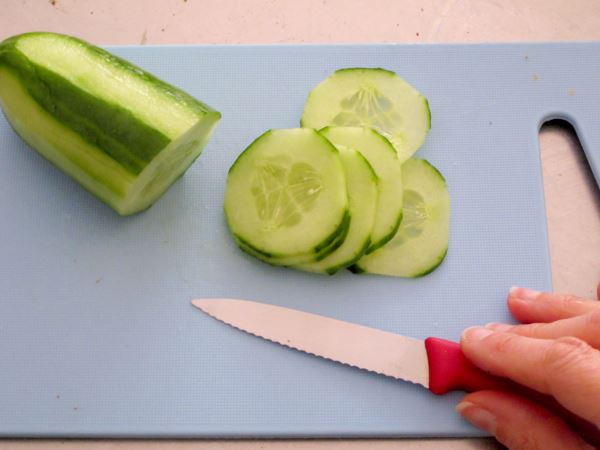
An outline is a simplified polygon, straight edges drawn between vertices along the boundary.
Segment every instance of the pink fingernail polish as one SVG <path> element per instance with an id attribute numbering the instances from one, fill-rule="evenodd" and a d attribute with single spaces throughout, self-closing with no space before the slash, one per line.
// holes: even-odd
<path id="1" fill-rule="evenodd" d="M 483 339 L 494 332 L 490 330 L 482 327 L 473 327 L 466 329 L 463 333 L 463 338 L 467 340 L 474 341 L 478 341 Z"/>
<path id="2" fill-rule="evenodd" d="M 482 408 L 475 404 L 467 401 L 463 401 L 457 405 L 455 409 L 461 416 L 474 425 L 479 428 L 492 434 L 495 434 L 497 426 L 497 421 L 495 416 L 487 410 Z"/>
<path id="3" fill-rule="evenodd" d="M 527 288 L 511 287 L 509 291 L 510 296 L 519 298 L 525 300 L 534 300 L 538 298 L 541 292 Z"/>

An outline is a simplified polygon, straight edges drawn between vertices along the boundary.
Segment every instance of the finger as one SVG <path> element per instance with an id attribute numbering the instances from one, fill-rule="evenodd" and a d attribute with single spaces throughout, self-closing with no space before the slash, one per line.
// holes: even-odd
<path id="1" fill-rule="evenodd" d="M 534 323 L 526 325 L 518 325 L 514 326 L 494 323 L 486 325 L 487 328 L 497 331 L 508 332 L 524 336 L 541 339 L 555 339 L 569 336 L 578 338 L 586 342 L 597 350 L 600 350 L 600 308 L 586 314 L 549 323 Z"/>
<path id="2" fill-rule="evenodd" d="M 598 283 L 597 287 L 596 296 L 597 294 L 597 299 L 600 300 L 600 283 Z"/>
<path id="3" fill-rule="evenodd" d="M 551 395 L 565 408 L 598 426 L 600 422 L 600 359 L 600 353 L 581 340 L 573 337 L 565 337 L 554 340 L 538 339 L 521 336 L 511 333 L 494 331 L 484 328 L 474 327 L 464 331 L 461 341 L 461 348 L 466 357 L 478 367 L 495 375 L 507 378 L 542 393 Z"/>
<path id="4" fill-rule="evenodd" d="M 511 393 L 496 391 L 480 391 L 468 395 L 457 405 L 456 409 L 464 418 L 474 425 L 494 435 L 498 441 L 512 450 L 528 450 L 532 449 L 557 450 L 567 449 L 571 450 L 586 449 L 594 449 L 580 437 L 572 431 L 564 421 L 531 401 Z"/>
<path id="5" fill-rule="evenodd" d="M 508 305 L 510 310 L 514 317 L 521 322 L 526 323 L 543 322 L 545 323 L 585 314 L 591 311 L 600 309 L 600 302 L 582 298 L 570 295 L 540 292 L 524 288 L 518 288 L 514 287 L 509 290 Z"/>

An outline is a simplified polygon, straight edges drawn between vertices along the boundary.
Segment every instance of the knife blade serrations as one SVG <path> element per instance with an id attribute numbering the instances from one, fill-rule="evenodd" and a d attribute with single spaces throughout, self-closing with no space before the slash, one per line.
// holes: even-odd
<path id="1" fill-rule="evenodd" d="M 231 326 L 269 341 L 317 356 L 358 368 L 418 384 L 428 387 L 429 379 L 427 355 L 423 341 L 368 327 L 314 314 L 273 305 L 238 299 L 196 299 L 191 303 L 205 313 Z"/>

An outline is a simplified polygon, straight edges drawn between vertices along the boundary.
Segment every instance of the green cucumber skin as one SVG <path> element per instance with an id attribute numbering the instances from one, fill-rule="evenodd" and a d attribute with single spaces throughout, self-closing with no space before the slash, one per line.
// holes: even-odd
<path id="1" fill-rule="evenodd" d="M 440 256 L 438 262 L 428 269 L 420 273 L 415 274 L 411 277 L 414 278 L 418 278 L 423 277 L 431 273 L 435 270 L 442 264 L 446 257 L 448 252 L 448 248 L 446 248 Z"/>
<path id="2" fill-rule="evenodd" d="M 176 101 L 180 102 L 199 115 L 199 119 L 210 113 L 220 116 L 218 112 L 180 90 L 168 84 L 128 62 L 104 50 L 71 36 L 59 35 L 53 33 L 35 32 L 14 36 L 0 43 L 0 64 L 13 72 L 34 100 L 61 123 L 76 132 L 86 141 L 105 153 L 123 166 L 126 170 L 135 175 L 139 174 L 149 163 L 171 140 L 162 133 L 136 118 L 134 114 L 121 106 L 97 98 L 58 76 L 49 70 L 32 62 L 17 48 L 18 41 L 32 37 L 47 37 L 64 39 L 78 44 L 100 61 L 128 72 L 146 83 L 151 83 L 166 92 Z"/>
<path id="3" fill-rule="evenodd" d="M 444 261 L 446 257 L 448 252 L 448 248 L 446 248 L 440 256 L 438 262 L 426 270 L 422 272 L 411 275 L 406 277 L 401 278 L 420 278 L 430 274 L 438 268 Z M 368 272 L 358 264 L 356 263 L 346 267 L 349 271 L 355 274 L 363 274 Z"/>
<path id="4" fill-rule="evenodd" d="M 370 72 L 377 71 L 379 72 L 388 74 L 390 76 L 395 76 L 396 74 L 395 72 L 379 67 L 368 68 L 362 67 L 351 67 L 347 68 L 344 68 L 338 69 L 333 73 L 352 72 L 363 72 L 367 71 Z"/>
<path id="5" fill-rule="evenodd" d="M 336 230 L 325 241 L 314 248 L 312 260 L 318 261 L 324 258 L 341 246 L 348 232 L 351 218 L 347 210 Z M 234 233 L 234 239 L 241 250 L 262 261 L 274 266 L 291 267 L 293 263 L 283 263 L 277 259 L 281 259 L 293 257 L 295 255 L 278 255 L 264 251 L 253 246 L 246 240 Z"/>
<path id="6" fill-rule="evenodd" d="M 350 212 L 347 208 L 340 224 L 334 232 L 325 240 L 314 248 L 314 251 L 317 255 L 317 261 L 322 259 L 341 246 L 348 232 L 351 218 Z"/>
<path id="7" fill-rule="evenodd" d="M 29 32 L 10 37 L 0 43 L 0 62 L 2 58 L 3 51 L 11 51 L 10 48 L 14 49 L 17 41 L 30 36 L 44 36 L 57 37 L 74 42 L 82 46 L 97 58 L 101 59 L 106 63 L 127 71 L 144 82 L 153 84 L 157 87 L 166 92 L 175 100 L 183 104 L 190 109 L 194 110 L 200 116 L 208 112 L 217 112 L 213 108 L 183 91 L 171 85 L 139 67 L 126 60 L 90 43 L 76 37 L 57 33 L 47 32 Z"/>
<path id="8" fill-rule="evenodd" d="M 364 243 L 362 247 L 357 255 L 354 259 L 343 264 L 328 268 L 325 272 L 329 275 L 334 275 L 341 270 L 345 268 L 349 268 L 354 267 L 356 263 L 363 255 L 369 247 L 371 242 L 369 237 Z"/>
<path id="9" fill-rule="evenodd" d="M 355 263 L 353 264 L 348 266 L 347 269 L 351 272 L 355 274 L 362 274 L 367 272 L 359 265 Z"/>
<path id="10" fill-rule="evenodd" d="M 443 181 L 444 185 L 448 186 L 445 178 L 439 170 L 428 161 L 424 159 L 420 159 L 419 161 L 427 166 Z"/>
<path id="11" fill-rule="evenodd" d="M 19 78 L 26 81 L 23 85 L 33 99 L 45 110 L 64 125 L 77 133 L 87 142 L 99 149 L 118 162 L 129 172 L 135 175 L 139 174 L 144 168 L 170 141 L 166 136 L 154 129 L 136 120 L 131 113 L 116 105 L 112 105 L 97 99 L 58 77 L 46 69 L 23 65 L 19 67 L 9 64 L 4 64 Z M 104 132 L 97 124 L 111 124 L 111 134 Z M 48 86 L 52 86 L 52 93 L 49 92 Z M 133 147 L 137 152 L 130 152 Z M 13 55 L 10 59 L 16 59 Z"/>
<path id="12" fill-rule="evenodd" d="M 236 169 L 239 162 L 249 154 L 250 154 L 253 146 L 258 142 L 269 135 L 273 133 L 278 130 L 273 129 L 269 129 L 254 139 L 237 157 L 233 163 L 230 167 L 228 171 L 228 175 L 232 173 Z M 314 130 L 317 134 L 323 138 L 323 143 L 327 144 L 329 150 L 335 154 L 337 154 L 338 150 L 331 142 L 321 135 L 320 130 Z"/>
<path id="13" fill-rule="evenodd" d="M 422 97 L 426 108 L 427 113 L 428 123 L 427 129 L 428 131 L 431 130 L 431 122 L 432 118 L 431 114 L 431 110 L 428 99 L 424 97 Z"/>
<path id="14" fill-rule="evenodd" d="M 401 212 L 398 217 L 397 221 L 395 225 L 388 235 L 384 236 L 383 238 L 376 242 L 371 242 L 365 253 L 366 255 L 373 252 L 383 246 L 387 243 L 394 238 L 402 223 L 403 217 L 403 213 Z"/>

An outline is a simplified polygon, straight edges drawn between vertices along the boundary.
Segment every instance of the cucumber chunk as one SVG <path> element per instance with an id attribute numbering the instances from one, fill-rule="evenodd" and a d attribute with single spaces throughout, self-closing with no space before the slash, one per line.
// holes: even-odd
<path id="1" fill-rule="evenodd" d="M 296 265 L 297 269 L 312 272 L 332 274 L 352 264 L 362 256 L 369 246 L 371 234 L 373 228 L 377 201 L 377 184 L 378 180 L 372 167 L 361 153 L 354 149 L 339 147 L 340 155 L 346 174 L 349 200 L 350 220 L 348 233 L 340 247 L 332 253 L 318 261 L 306 264 Z"/>
<path id="2" fill-rule="evenodd" d="M 396 153 L 389 141 L 373 129 L 362 127 L 326 127 L 319 132 L 338 147 L 352 148 L 358 150 L 366 159 L 372 167 L 378 178 L 378 187 L 377 205 L 375 215 L 375 220 L 367 253 L 372 252 L 386 243 L 395 235 L 402 220 L 403 191 L 401 166 Z"/>
<path id="3" fill-rule="evenodd" d="M 123 215 L 132 214 L 151 206 L 200 154 L 221 114 L 182 91 L 156 78 L 139 68 L 97 47 L 73 37 L 52 33 L 28 33 L 10 38 L 0 44 L 0 104 L 8 120 L 18 134 L 43 156 L 76 180 L 85 188 Z"/>
<path id="4" fill-rule="evenodd" d="M 409 158 L 423 143 L 430 128 L 431 119 L 428 101 L 417 90 L 393 72 L 379 68 L 348 68 L 338 70 L 323 81 L 312 90 L 307 99 L 301 121 L 301 126 L 319 129 L 328 126 L 362 126 L 374 128 L 391 142 L 397 151 L 401 162 Z"/>
<path id="5" fill-rule="evenodd" d="M 445 180 L 438 170 L 425 160 L 411 159 L 402 165 L 404 188 L 404 219 L 395 237 L 384 246 L 371 254 L 363 257 L 351 268 L 351 271 L 412 278 L 427 275 L 441 264 L 447 254 L 449 234 L 450 200 Z"/>
<path id="6" fill-rule="evenodd" d="M 228 226 L 240 246 L 255 256 L 262 255 L 261 259 L 273 262 L 313 260 L 323 256 L 325 252 L 332 251 L 348 224 L 348 198 L 345 174 L 337 149 L 326 139 L 316 131 L 308 128 L 268 130 L 242 152 L 229 170 L 226 187 L 224 207 Z"/>

